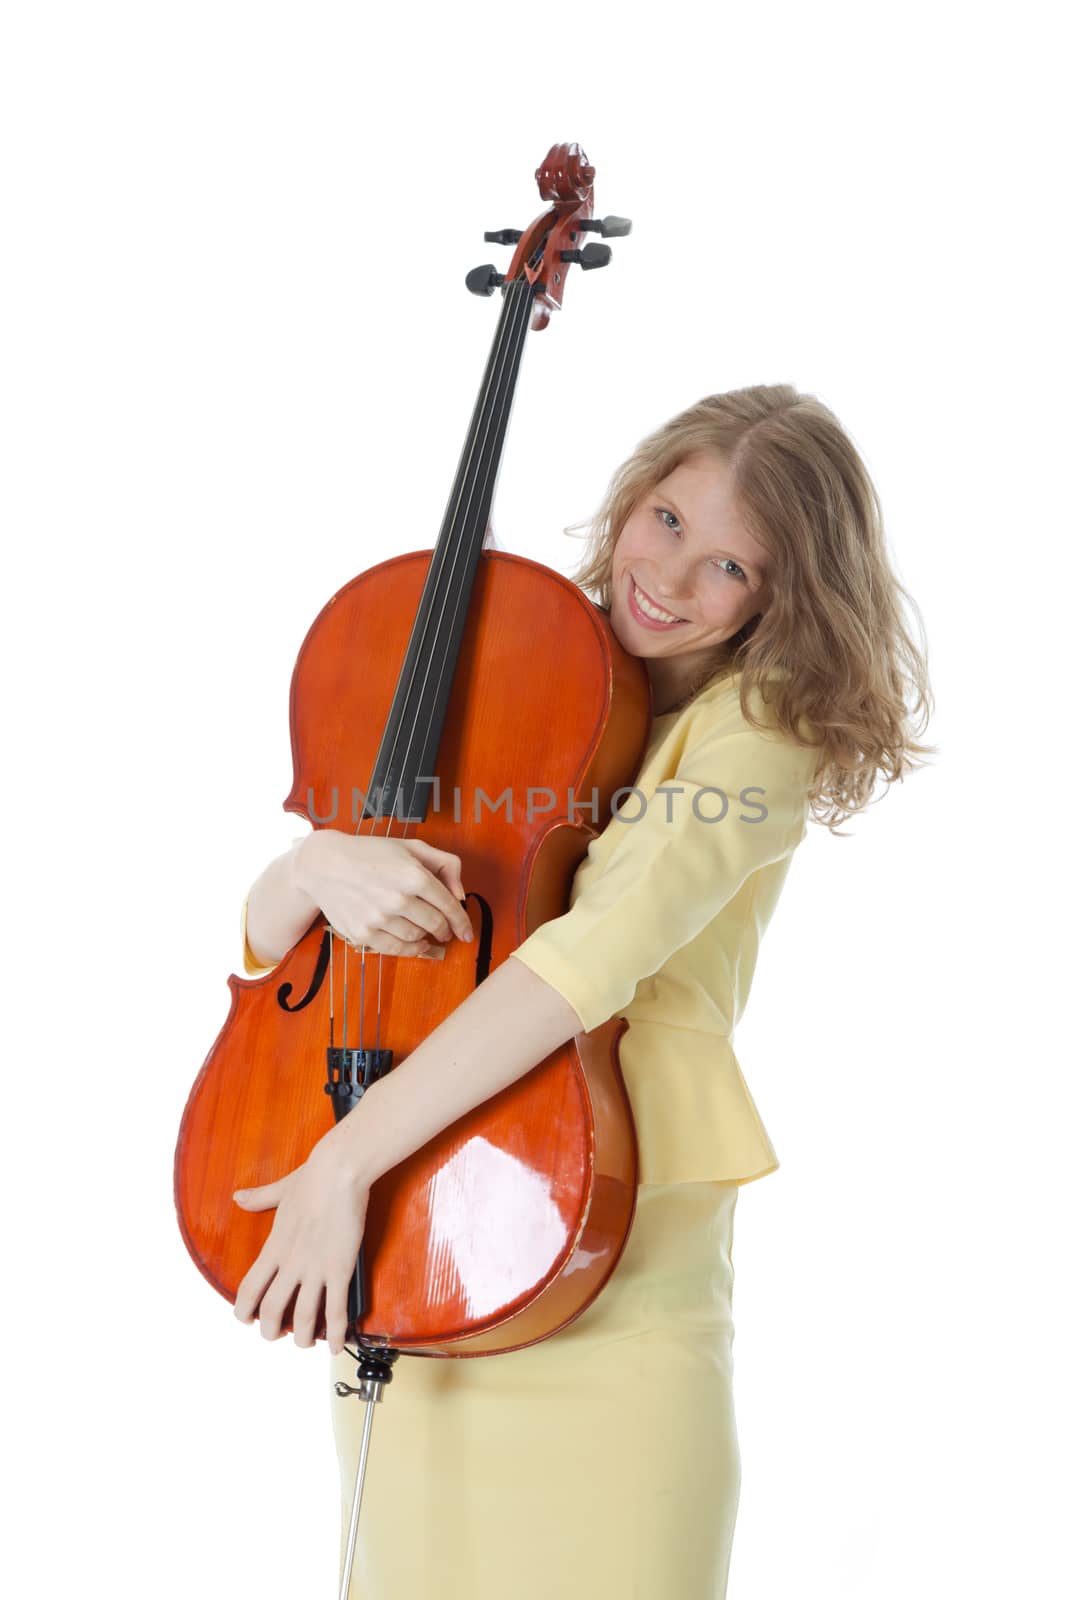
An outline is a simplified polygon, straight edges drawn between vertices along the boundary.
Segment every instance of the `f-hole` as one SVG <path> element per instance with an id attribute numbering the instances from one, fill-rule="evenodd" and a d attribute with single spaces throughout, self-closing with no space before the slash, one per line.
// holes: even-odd
<path id="1" fill-rule="evenodd" d="M 485 898 L 473 891 L 469 891 L 463 902 L 465 909 L 471 899 L 477 901 L 480 909 L 480 929 L 477 954 L 474 987 L 480 985 L 489 974 L 492 956 L 493 916 L 491 907 Z"/>
<path id="2" fill-rule="evenodd" d="M 330 950 L 330 936 L 328 927 L 324 927 L 316 964 L 306 994 L 297 1002 L 290 1004 L 290 999 L 293 989 L 292 982 L 287 982 L 281 985 L 277 993 L 278 1005 L 288 1013 L 295 1013 L 310 1004 L 321 988 L 329 966 Z"/>

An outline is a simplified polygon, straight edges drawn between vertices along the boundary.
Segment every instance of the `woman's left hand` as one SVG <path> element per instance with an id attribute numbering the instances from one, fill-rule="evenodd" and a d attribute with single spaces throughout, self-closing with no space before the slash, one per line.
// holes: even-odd
<path id="1" fill-rule="evenodd" d="M 322 1297 L 325 1291 L 327 1337 L 332 1354 L 341 1353 L 348 1326 L 348 1294 L 364 1229 L 370 1186 L 355 1176 L 338 1140 L 340 1125 L 320 1140 L 303 1164 L 276 1182 L 235 1192 L 234 1201 L 247 1212 L 276 1208 L 274 1223 L 264 1247 L 239 1286 L 234 1309 L 239 1321 L 251 1323 L 258 1309 L 261 1335 L 271 1341 L 280 1337 L 286 1309 L 296 1293 L 293 1321 L 294 1344 L 307 1349 L 313 1346 Z"/>

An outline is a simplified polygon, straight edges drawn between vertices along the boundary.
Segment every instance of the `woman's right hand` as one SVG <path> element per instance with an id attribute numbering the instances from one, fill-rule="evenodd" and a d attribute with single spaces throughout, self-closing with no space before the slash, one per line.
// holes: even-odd
<path id="1" fill-rule="evenodd" d="M 416 838 L 404 839 L 347 834 L 333 829 L 318 829 L 306 837 L 296 848 L 292 878 L 322 911 L 330 925 L 351 944 L 389 955 L 420 955 L 447 941 L 454 934 L 465 940 L 473 939 L 472 923 L 460 902 L 464 896 L 459 857 Z"/>

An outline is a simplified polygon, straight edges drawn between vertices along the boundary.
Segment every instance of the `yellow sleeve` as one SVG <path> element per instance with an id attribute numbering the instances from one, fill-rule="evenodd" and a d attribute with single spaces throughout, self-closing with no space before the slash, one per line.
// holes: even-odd
<path id="1" fill-rule="evenodd" d="M 241 934 L 243 950 L 243 963 L 246 974 L 250 976 L 259 976 L 272 970 L 277 963 L 262 964 L 258 960 L 249 945 L 247 931 L 248 901 L 247 896 L 242 906 L 241 919 Z"/>
<path id="2" fill-rule="evenodd" d="M 587 1032 L 619 1013 L 633 998 L 638 982 L 657 973 L 669 958 L 698 935 L 760 867 L 789 855 L 804 836 L 817 753 L 751 727 L 735 702 L 695 720 L 691 738 L 678 759 L 676 775 L 629 796 L 590 847 L 576 877 L 571 909 L 533 931 L 513 954 L 570 1002 Z M 583 867 L 601 861 L 604 867 L 582 882 Z"/>

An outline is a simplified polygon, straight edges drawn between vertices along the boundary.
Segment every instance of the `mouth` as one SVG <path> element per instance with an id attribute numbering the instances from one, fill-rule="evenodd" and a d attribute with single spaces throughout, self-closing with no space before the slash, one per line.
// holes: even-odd
<path id="1" fill-rule="evenodd" d="M 628 599 L 630 612 L 642 625 L 653 629 L 664 630 L 683 625 L 689 620 L 679 617 L 659 606 L 637 585 L 631 574 Z"/>

